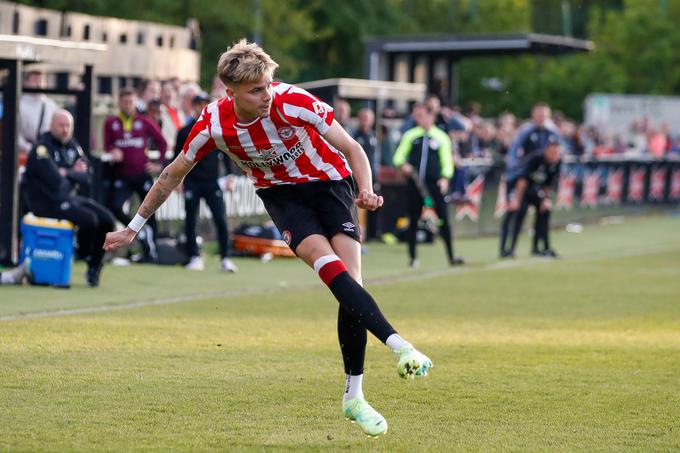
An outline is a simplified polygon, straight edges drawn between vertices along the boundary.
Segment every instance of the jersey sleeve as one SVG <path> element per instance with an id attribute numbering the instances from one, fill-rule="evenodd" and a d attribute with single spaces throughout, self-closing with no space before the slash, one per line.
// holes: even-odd
<path id="1" fill-rule="evenodd" d="M 408 157 L 412 150 L 414 140 L 423 135 L 423 130 L 419 127 L 413 127 L 405 132 L 402 136 L 400 141 L 393 155 L 393 163 L 395 167 L 401 167 L 407 161 Z"/>
<path id="2" fill-rule="evenodd" d="M 300 127 L 308 124 L 314 127 L 322 135 L 327 132 L 334 119 L 333 108 L 305 90 L 291 85 L 290 89 L 279 95 L 280 99 L 277 100 L 277 107 L 283 119 L 291 125 Z"/>
<path id="3" fill-rule="evenodd" d="M 522 164 L 521 159 L 523 156 L 520 152 L 520 148 L 524 154 L 525 150 L 525 143 L 530 133 L 533 128 L 531 124 L 526 124 L 520 128 L 515 138 L 511 144 L 508 150 L 506 159 L 508 168 L 512 168 Z"/>
<path id="4" fill-rule="evenodd" d="M 441 143 L 438 151 L 441 171 L 441 177 L 452 179 L 454 172 L 454 165 L 451 139 L 446 132 L 440 129 L 436 128 L 436 134 Z"/>
<path id="5" fill-rule="evenodd" d="M 188 137 L 185 142 L 182 149 L 187 159 L 192 162 L 198 162 L 210 152 L 216 149 L 215 140 L 211 137 L 210 124 L 210 112 L 205 108 L 191 130 Z"/>
<path id="6" fill-rule="evenodd" d="M 103 134 L 104 150 L 107 152 L 111 151 L 115 146 L 114 142 L 114 138 L 112 130 L 114 119 L 113 117 L 108 117 L 105 122 L 103 129 Z"/>

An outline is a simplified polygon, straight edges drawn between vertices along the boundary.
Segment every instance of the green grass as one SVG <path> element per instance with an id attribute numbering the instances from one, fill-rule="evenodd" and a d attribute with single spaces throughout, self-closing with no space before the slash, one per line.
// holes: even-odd
<path id="1" fill-rule="evenodd" d="M 404 382 L 397 377 L 393 355 L 372 337 L 369 342 L 364 390 L 368 400 L 386 417 L 391 428 L 385 437 L 369 439 L 342 418 L 340 408 L 344 379 L 335 331 L 337 305 L 312 272 L 298 261 L 278 260 L 265 264 L 246 259 L 237 261 L 242 271 L 233 276 L 218 273 L 216 257 L 204 273 L 149 266 L 106 268 L 101 289 L 82 287 L 82 268 L 77 266 L 72 290 L 0 287 L 0 428 L 0 451 L 232 451 L 236 450 L 467 451 L 678 451 L 680 442 L 680 217 L 660 216 L 604 226 L 587 226 L 582 234 L 556 233 L 555 245 L 565 258 L 556 262 L 526 258 L 527 240 L 522 242 L 518 261 L 497 263 L 495 238 L 458 241 L 456 250 L 471 263 L 462 269 L 446 269 L 440 244 L 420 247 L 422 267 L 406 269 L 405 246 L 372 245 L 364 260 L 367 285 L 391 321 L 404 336 L 433 358 L 436 366 L 425 380 Z M 65 316 L 52 311 L 106 306 L 107 312 L 78 312 Z M 128 304 L 158 302 L 132 309 Z"/>

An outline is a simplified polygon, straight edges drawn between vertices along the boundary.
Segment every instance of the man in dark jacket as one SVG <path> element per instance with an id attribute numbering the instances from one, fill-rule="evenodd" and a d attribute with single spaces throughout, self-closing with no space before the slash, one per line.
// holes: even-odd
<path id="1" fill-rule="evenodd" d="M 552 208 L 551 193 L 560 171 L 561 159 L 561 145 L 557 143 L 551 143 L 543 150 L 537 150 L 523 158 L 520 165 L 509 171 L 507 185 L 508 207 L 501 226 L 500 249 L 500 258 L 514 258 L 516 242 L 527 210 L 530 205 L 534 206 L 536 210 L 535 232 L 532 243 L 532 255 L 553 258 L 557 257 L 556 252 L 550 247 L 549 238 L 549 221 Z"/>
<path id="2" fill-rule="evenodd" d="M 98 286 L 104 252 L 102 247 L 107 233 L 114 230 L 114 218 L 108 210 L 93 200 L 77 195 L 77 190 L 90 186 L 90 175 L 87 160 L 80 146 L 73 138 L 73 118 L 67 110 L 57 110 L 52 118 L 50 131 L 45 133 L 29 153 L 24 178 L 23 186 L 28 207 L 36 216 L 69 220 L 78 227 L 78 255 L 86 261 L 88 267 L 86 275 L 87 284 L 92 287 Z"/>
<path id="3" fill-rule="evenodd" d="M 368 108 L 363 108 L 358 112 L 359 127 L 352 134 L 353 138 L 361 145 L 365 152 L 370 163 L 373 182 L 373 188 L 375 193 L 380 194 L 379 172 L 381 163 L 380 160 L 380 150 L 375 133 L 375 115 L 372 109 Z M 377 239 L 382 235 L 382 210 L 366 211 L 366 221 L 365 240 Z"/>
<path id="4" fill-rule="evenodd" d="M 230 161 L 224 159 L 222 153 L 213 151 L 198 163 L 184 179 L 183 186 L 185 201 L 185 233 L 187 241 L 187 250 L 190 260 L 186 268 L 192 270 L 204 270 L 204 263 L 199 251 L 196 239 L 196 227 L 201 198 L 205 200 L 211 212 L 218 236 L 219 250 L 221 257 L 221 271 L 232 273 L 237 272 L 237 267 L 230 258 L 229 245 L 229 235 L 223 193 L 218 184 L 220 160 L 226 167 L 230 174 Z M 180 154 L 192 128 L 201 112 L 208 104 L 210 100 L 207 93 L 199 93 L 192 101 L 194 112 L 194 117 L 186 126 L 178 131 L 175 147 L 175 155 Z M 233 187 L 233 180 L 230 176 L 227 180 L 227 190 L 231 191 Z"/>

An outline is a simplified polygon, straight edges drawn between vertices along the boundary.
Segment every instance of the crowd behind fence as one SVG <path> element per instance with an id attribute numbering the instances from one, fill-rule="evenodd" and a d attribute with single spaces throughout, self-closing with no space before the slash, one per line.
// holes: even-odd
<path id="1" fill-rule="evenodd" d="M 604 129 L 581 124 L 555 111 L 549 124 L 560 132 L 564 151 L 564 165 L 557 189 L 556 209 L 570 215 L 581 215 L 583 210 L 623 208 L 648 203 L 674 203 L 680 201 L 680 135 L 673 137 L 667 124 L 656 125 L 651 118 L 640 118 L 629 125 L 627 134 L 610 135 Z M 464 175 L 466 202 L 456 206 L 458 233 L 491 233 L 498 227 L 496 220 L 503 211 L 502 177 L 507 153 L 522 123 L 513 112 L 505 112 L 494 118 L 483 117 L 480 106 L 474 103 L 466 110 L 457 107 L 443 106 L 435 96 L 430 96 L 426 102 L 435 111 L 439 127 L 447 130 L 452 140 L 456 166 Z M 187 120 L 190 101 L 201 88 L 194 84 L 183 84 L 176 80 L 161 81 L 147 80 L 138 89 L 139 109 L 158 123 L 169 143 L 173 143 L 178 129 Z M 400 209 L 399 201 L 401 182 L 397 173 L 391 169 L 392 155 L 401 135 L 410 124 L 410 117 L 400 118 L 387 108 L 376 135 L 379 158 L 373 162 L 381 168 L 375 172 L 383 188 L 385 199 L 385 232 L 393 228 L 392 219 Z M 234 190 L 223 194 L 228 215 L 231 219 L 265 215 L 264 207 L 245 177 L 237 176 Z M 161 222 L 181 221 L 184 217 L 184 200 L 180 193 L 174 193 L 156 215 Z M 357 126 L 357 119 L 346 101 L 336 100 L 336 117 L 347 130 L 354 130 Z M 95 110 L 95 125 L 100 129 L 105 116 L 116 112 L 110 101 L 100 99 Z M 225 92 L 218 80 L 209 90 L 213 98 L 223 97 Z M 92 149 L 101 150 L 101 131 L 96 131 Z M 209 218 L 209 211 L 202 205 L 199 218 Z M 92 155 L 95 163 L 102 154 L 96 150 Z M 40 112 L 20 112 L 24 115 L 35 116 Z"/>

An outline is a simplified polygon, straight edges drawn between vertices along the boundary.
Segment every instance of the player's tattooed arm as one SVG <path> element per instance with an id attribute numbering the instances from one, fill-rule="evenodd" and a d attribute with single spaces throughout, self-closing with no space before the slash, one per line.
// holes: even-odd
<path id="1" fill-rule="evenodd" d="M 138 214 L 146 219 L 153 215 L 160 206 L 165 202 L 172 192 L 182 181 L 185 176 L 193 167 L 194 163 L 190 161 L 185 157 L 184 153 L 180 153 L 176 159 L 167 167 L 161 173 L 159 177 L 152 187 L 139 208 Z"/>

